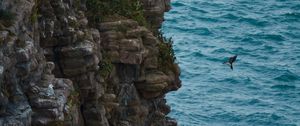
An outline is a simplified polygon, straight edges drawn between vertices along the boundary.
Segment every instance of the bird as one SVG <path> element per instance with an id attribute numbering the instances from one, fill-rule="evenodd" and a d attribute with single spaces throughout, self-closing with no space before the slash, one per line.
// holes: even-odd
<path id="1" fill-rule="evenodd" d="M 233 71 L 233 63 L 236 61 L 237 55 L 235 55 L 233 56 L 228 58 L 230 59 L 222 64 L 228 64 Z"/>

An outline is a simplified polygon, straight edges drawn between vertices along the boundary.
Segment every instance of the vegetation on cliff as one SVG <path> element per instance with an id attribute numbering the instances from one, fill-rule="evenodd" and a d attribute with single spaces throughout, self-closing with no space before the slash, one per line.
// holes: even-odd
<path id="1" fill-rule="evenodd" d="M 6 26 L 7 27 L 11 25 L 12 25 L 13 21 L 15 18 L 15 14 L 14 14 L 11 12 L 7 10 L 1 9 L 0 10 L 0 24 Z"/>
<path id="2" fill-rule="evenodd" d="M 141 25 L 146 26 L 147 23 L 146 22 L 145 17 L 144 19 L 143 9 L 139 0 L 87 0 L 87 8 L 88 10 L 87 15 L 91 24 L 100 23 L 98 22 L 108 21 L 125 18 L 129 18 L 134 20 L 138 22 Z"/>
<path id="3" fill-rule="evenodd" d="M 159 38 L 160 42 L 158 45 L 159 51 L 159 55 L 158 59 L 159 67 L 160 70 L 166 73 L 170 70 L 176 73 L 177 73 L 174 64 L 176 60 L 175 54 L 173 48 L 173 42 L 172 38 L 170 38 L 164 37 L 162 32 L 159 32 L 157 36 Z"/>
<path id="4" fill-rule="evenodd" d="M 100 75 L 105 78 L 110 74 L 113 68 L 113 65 L 111 60 L 107 54 L 105 53 L 104 52 L 102 58 L 103 58 L 99 63 L 99 68 L 100 66 L 99 71 Z"/>

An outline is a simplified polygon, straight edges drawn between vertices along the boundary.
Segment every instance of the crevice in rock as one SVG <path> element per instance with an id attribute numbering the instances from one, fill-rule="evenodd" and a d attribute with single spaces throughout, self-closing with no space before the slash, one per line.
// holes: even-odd
<path id="1" fill-rule="evenodd" d="M 83 123 L 85 126 L 87 123 L 86 118 L 84 112 L 84 106 L 82 105 L 80 105 L 80 112 L 82 117 Z"/>
<path id="2" fill-rule="evenodd" d="M 61 56 L 60 52 L 62 47 L 58 46 L 54 46 L 52 50 L 54 54 L 54 61 L 53 61 L 59 69 L 60 75 L 63 77 L 61 78 L 65 78 L 65 75 L 64 74 L 62 65 L 60 61 Z"/>

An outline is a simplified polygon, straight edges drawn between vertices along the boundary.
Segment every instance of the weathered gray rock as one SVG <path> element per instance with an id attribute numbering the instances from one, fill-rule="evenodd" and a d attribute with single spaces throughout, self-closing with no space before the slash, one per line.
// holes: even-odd
<path id="1" fill-rule="evenodd" d="M 152 31 L 155 33 L 157 33 L 159 28 L 160 28 L 163 21 L 164 21 L 163 14 L 164 16 L 164 12 L 168 11 L 170 8 L 170 0 L 141 0 L 145 13 L 145 17 L 147 18 L 147 22 L 151 24 L 152 26 Z"/>
<path id="2" fill-rule="evenodd" d="M 135 21 L 124 17 L 120 20 L 105 22 L 92 26 L 86 16 L 86 0 L 56 0 L 40 1 L 38 5 L 35 0 L 3 0 L 0 5 L 0 9 L 9 10 L 15 17 L 8 25 L 0 21 L 0 114 L 0 125 L 33 126 L 51 126 L 55 125 L 78 126 L 106 126 L 110 125 L 123 126 L 134 126 L 176 125 L 176 121 L 166 118 L 166 114 L 170 112 L 170 107 L 165 104 L 164 93 L 180 88 L 179 69 L 161 72 L 158 63 L 158 45 L 160 41 L 155 35 L 163 20 L 163 13 L 169 9 L 169 0 L 141 0 L 147 20 L 153 27 L 149 30 Z"/>

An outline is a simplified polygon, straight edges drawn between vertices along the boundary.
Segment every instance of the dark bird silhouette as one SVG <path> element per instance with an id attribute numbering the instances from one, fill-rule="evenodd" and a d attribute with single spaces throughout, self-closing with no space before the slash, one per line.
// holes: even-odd
<path id="1" fill-rule="evenodd" d="M 236 61 L 237 55 L 233 56 L 228 58 L 230 59 L 226 62 L 224 62 L 224 64 L 228 64 L 233 71 L 233 63 Z"/>

